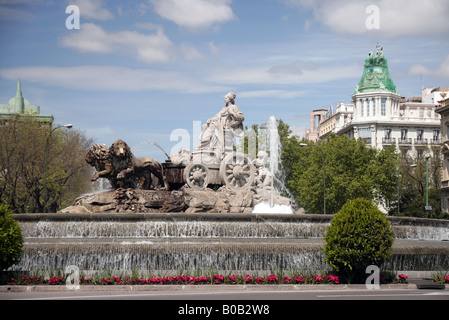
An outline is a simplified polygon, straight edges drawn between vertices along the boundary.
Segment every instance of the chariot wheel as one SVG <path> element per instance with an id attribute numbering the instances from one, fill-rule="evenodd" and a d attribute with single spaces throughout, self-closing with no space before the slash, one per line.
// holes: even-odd
<path id="1" fill-rule="evenodd" d="M 247 155 L 238 152 L 234 152 L 225 157 L 220 166 L 220 176 L 223 182 L 226 186 L 232 190 L 237 191 L 241 190 L 246 189 L 252 186 L 254 179 L 255 170 L 253 165 L 249 159 Z"/>
<path id="2" fill-rule="evenodd" d="M 184 173 L 184 177 L 188 186 L 194 188 L 192 187 L 206 188 L 209 183 L 209 177 L 208 179 L 209 172 L 208 168 L 202 164 L 189 164 L 185 169 Z"/>

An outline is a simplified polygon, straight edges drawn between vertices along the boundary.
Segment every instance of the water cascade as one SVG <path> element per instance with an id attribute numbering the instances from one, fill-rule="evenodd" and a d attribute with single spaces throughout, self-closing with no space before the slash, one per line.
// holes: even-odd
<path id="1" fill-rule="evenodd" d="M 332 218 L 328 215 L 232 214 L 197 214 L 171 213 L 167 214 L 32 214 L 16 215 L 24 235 L 24 254 L 20 263 L 14 266 L 13 270 L 62 270 L 69 265 L 74 265 L 85 271 L 108 270 L 120 270 L 124 271 L 139 270 L 165 271 L 190 270 L 269 271 L 274 269 L 323 271 L 329 269 L 322 252 L 324 242 L 322 238 Z M 402 218 L 390 218 L 396 235 L 392 258 L 386 265 L 392 271 L 449 269 L 449 240 L 449 225 L 449 221 Z"/>

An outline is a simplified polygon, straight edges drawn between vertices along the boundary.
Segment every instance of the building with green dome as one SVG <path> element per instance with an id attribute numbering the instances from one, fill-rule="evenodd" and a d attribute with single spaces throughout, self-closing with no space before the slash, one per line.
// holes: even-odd
<path id="1" fill-rule="evenodd" d="M 439 149 L 441 136 L 440 121 L 441 117 L 436 111 L 439 99 L 437 95 L 445 95 L 441 88 L 426 88 L 422 90 L 422 97 L 402 98 L 390 74 L 388 62 L 383 52 L 383 48 L 377 45 L 375 53 L 370 52 L 365 60 L 364 68 L 360 82 L 356 86 L 352 98 L 352 103 L 348 104 L 342 103 L 328 111 L 319 113 L 319 125 L 316 124 L 317 111 L 312 112 L 311 123 L 312 130 L 306 131 L 306 138 L 326 139 L 327 134 L 333 133 L 340 135 L 346 134 L 351 138 L 362 139 L 373 148 L 382 149 L 393 144 L 404 156 L 413 154 L 419 156 Z M 428 95 L 432 93 L 432 98 Z"/>
<path id="2" fill-rule="evenodd" d="M 383 49 L 377 45 L 377 53 L 373 54 L 371 51 L 365 61 L 364 70 L 362 78 L 357 86 L 356 85 L 355 94 L 384 91 L 394 93 L 398 93 L 389 72 L 388 63 L 386 58 L 383 54 Z"/>
<path id="3" fill-rule="evenodd" d="M 9 119 L 18 115 L 31 115 L 35 117 L 40 121 L 51 125 L 54 121 L 53 115 L 44 115 L 40 114 L 40 107 L 36 105 L 31 105 L 29 101 L 23 97 L 22 92 L 20 79 L 17 82 L 17 87 L 16 96 L 10 99 L 8 104 L 0 104 L 0 121 L 6 121 Z"/>

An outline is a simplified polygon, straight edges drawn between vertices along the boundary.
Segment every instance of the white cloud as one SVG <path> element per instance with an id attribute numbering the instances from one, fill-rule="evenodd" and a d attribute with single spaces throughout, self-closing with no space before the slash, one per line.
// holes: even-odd
<path id="1" fill-rule="evenodd" d="M 354 0 L 343 1 L 323 0 L 281 0 L 288 5 L 297 7 L 301 10 L 312 10 L 315 18 L 315 22 L 320 23 L 332 30 L 338 33 L 346 35 L 363 35 L 384 36 L 390 38 L 395 38 L 407 36 L 446 36 L 449 31 L 449 23 L 446 22 L 449 15 L 449 1 L 445 0 Z M 366 26 L 366 22 L 372 14 L 366 14 L 366 10 L 369 5 L 374 5 L 378 7 L 380 11 L 380 29 L 369 30 Z"/>
<path id="2" fill-rule="evenodd" d="M 239 98 L 266 98 L 287 99 L 295 99 L 304 96 L 311 92 L 307 91 L 309 90 L 300 91 L 278 90 L 262 90 L 258 91 L 252 91 L 240 92 L 239 94 Z"/>
<path id="3" fill-rule="evenodd" d="M 213 41 L 212 41 L 208 43 L 209 48 L 211 52 L 211 53 L 215 55 L 220 53 L 220 51 L 219 47 L 216 46 Z"/>
<path id="4" fill-rule="evenodd" d="M 173 57 L 173 44 L 165 34 L 162 28 L 156 28 L 156 33 L 148 35 L 132 31 L 123 31 L 112 33 L 107 33 L 102 27 L 92 23 L 86 23 L 81 25 L 80 31 L 71 34 L 60 39 L 60 45 L 78 50 L 82 52 L 99 53 L 110 53 L 117 50 L 132 50 L 136 51 L 138 59 L 144 62 L 148 63 L 165 62 L 170 61 Z"/>
<path id="5" fill-rule="evenodd" d="M 156 12 L 162 17 L 173 22 L 182 27 L 192 30 L 197 30 L 211 27 L 216 24 L 225 23 L 235 18 L 234 14 L 230 4 L 232 0 L 149 0 L 153 5 Z"/>
<path id="6" fill-rule="evenodd" d="M 70 5 L 77 5 L 80 9 L 80 15 L 82 19 L 88 19 L 104 21 L 109 20 L 114 18 L 112 14 L 109 10 L 103 8 L 103 0 L 70 0 Z"/>
<path id="7" fill-rule="evenodd" d="M 447 80 L 449 80 L 449 55 L 447 55 L 443 61 L 441 63 L 436 69 L 434 69 L 424 66 L 420 64 L 415 65 L 410 69 L 409 74 L 413 76 L 425 75 L 429 75 L 434 77 L 438 79 Z"/>
<path id="8" fill-rule="evenodd" d="M 232 67 L 221 69 L 212 70 L 210 75 L 206 80 L 216 83 L 247 84 L 285 85 L 296 85 L 314 83 L 323 83 L 351 78 L 359 78 L 361 75 L 361 67 L 355 63 L 354 64 L 343 66 L 338 65 L 334 66 L 313 66 L 313 68 L 305 68 L 300 71 L 290 73 L 285 70 L 282 73 L 280 68 L 273 73 L 273 67 L 266 66 L 250 67 Z"/>
<path id="9" fill-rule="evenodd" d="M 193 45 L 189 44 L 183 44 L 185 43 L 181 44 L 181 51 L 183 54 L 185 60 L 190 61 L 200 60 L 204 60 L 206 59 L 204 55 L 199 52 Z"/>
<path id="10" fill-rule="evenodd" d="M 106 66 L 88 66 L 64 67 L 36 66 L 38 67 L 30 67 L 8 68 L 0 69 L 0 77 L 12 80 L 20 79 L 26 81 L 54 87 L 60 87 L 72 89 L 90 90 L 121 91 L 133 91 L 152 90 L 181 93 L 197 93 L 220 92 L 227 90 L 226 88 L 219 86 L 209 85 L 196 78 L 189 76 L 179 72 L 144 69 L 131 69 L 122 67 Z"/>
<path id="11" fill-rule="evenodd" d="M 304 71 L 310 70 L 308 71 L 310 71 L 318 69 L 318 66 L 314 63 L 301 61 L 299 60 L 290 64 L 284 65 L 279 65 L 271 67 L 268 71 L 269 73 L 276 74 L 292 74 L 292 75 L 296 74 L 300 75 L 304 73 Z"/>

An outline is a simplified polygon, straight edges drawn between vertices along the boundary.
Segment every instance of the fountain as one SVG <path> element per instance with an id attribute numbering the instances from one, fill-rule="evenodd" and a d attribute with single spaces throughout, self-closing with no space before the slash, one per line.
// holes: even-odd
<path id="1" fill-rule="evenodd" d="M 286 189 L 282 181 L 276 178 L 280 171 L 281 166 L 280 161 L 281 148 L 280 139 L 278 132 L 278 127 L 276 118 L 272 115 L 269 119 L 267 126 L 267 131 L 265 135 L 266 139 L 259 144 L 259 153 L 268 154 L 268 169 L 263 168 L 263 169 L 259 169 L 259 172 L 264 169 L 266 170 L 264 173 L 269 178 L 269 183 L 260 183 L 260 188 L 258 193 L 262 194 L 262 200 L 253 208 L 253 213 L 269 213 L 292 214 L 293 210 L 291 204 L 284 200 L 283 203 L 275 203 L 275 196 L 278 200 L 280 197 L 280 193 L 275 186 L 275 181 L 283 187 L 282 189 Z M 263 159 L 260 166 L 265 166 L 265 162 Z M 267 192 L 269 195 L 269 199 L 264 199 Z"/>
<path id="2" fill-rule="evenodd" d="M 322 237 L 333 216 L 328 215 L 273 214 L 189 213 L 179 213 L 115 214 L 100 213 L 96 214 L 30 214 L 16 215 L 25 240 L 23 258 L 14 270 L 64 270 L 65 266 L 74 265 L 85 271 L 110 270 L 130 271 L 134 269 L 157 272 L 162 271 L 195 270 L 258 271 L 307 269 L 317 271 L 326 271 L 330 267 L 324 262 Z M 395 235 L 392 258 L 386 263 L 386 269 L 396 271 L 431 271 L 436 268 L 449 269 L 449 241 L 449 221 L 390 217 Z"/>
<path id="3" fill-rule="evenodd" d="M 275 177 L 279 168 L 279 141 L 276 128 L 276 119 L 271 117 L 267 127 L 271 133 L 259 161 L 250 161 L 247 156 L 237 153 L 226 143 L 241 134 L 243 115 L 234 104 L 235 94 L 226 96 L 226 107 L 204 126 L 199 147 L 192 151 L 184 151 L 161 164 L 150 158 L 137 159 L 122 144 L 105 152 L 105 146 L 96 146 L 95 150 L 102 150 L 101 157 L 92 152 L 88 158 L 98 172 L 92 179 L 102 177 L 112 183 L 113 189 L 80 196 L 73 205 L 56 214 L 25 214 L 15 215 L 24 236 L 24 254 L 20 262 L 13 266 L 12 270 L 45 271 L 64 270 L 66 266 L 77 266 L 83 271 L 118 270 L 128 272 L 135 270 L 169 272 L 201 270 L 243 271 L 300 270 L 324 271 L 329 269 L 323 257 L 323 235 L 333 216 L 327 215 L 292 214 L 289 198 L 281 197 L 276 188 Z M 439 268 L 449 271 L 449 221 L 403 218 L 390 218 L 394 229 L 395 239 L 392 258 L 386 264 L 387 270 L 404 270 L 430 271 Z M 219 131 L 212 130 L 211 124 L 220 125 L 223 117 L 229 120 Z"/>

